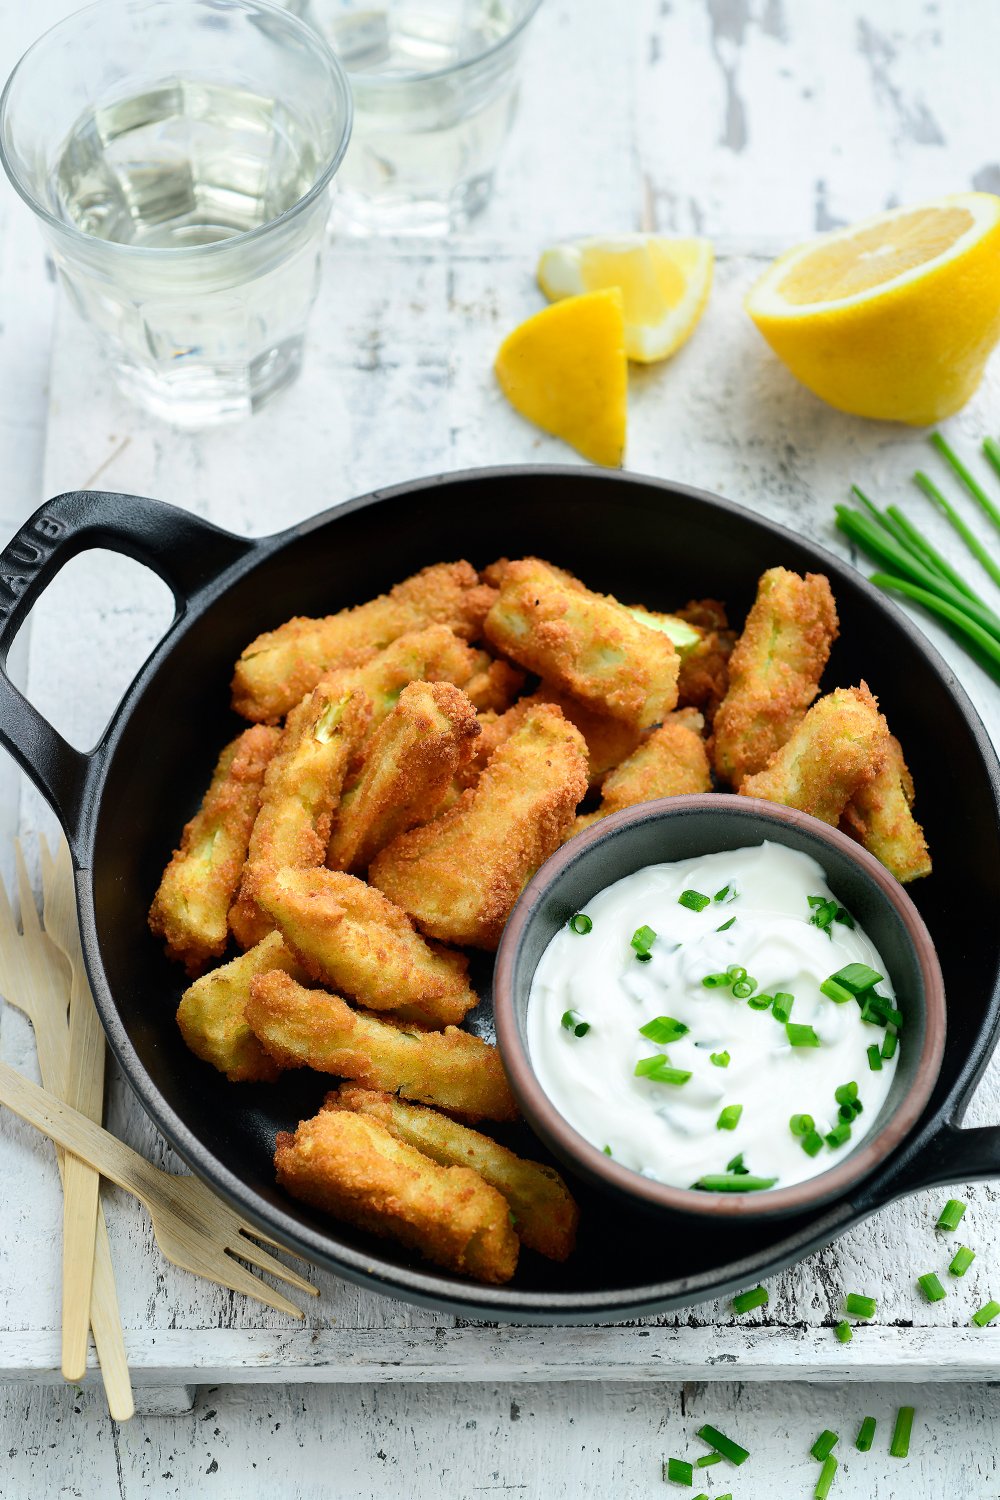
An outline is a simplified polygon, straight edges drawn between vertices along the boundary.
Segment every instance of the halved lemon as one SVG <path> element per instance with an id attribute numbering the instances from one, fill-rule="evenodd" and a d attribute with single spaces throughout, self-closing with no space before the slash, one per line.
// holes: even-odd
<path id="1" fill-rule="evenodd" d="M 920 425 L 934 423 L 957 411 L 977 389 L 987 358 L 1000 337 L 1000 198 L 987 192 L 951 195 L 916 208 L 893 210 L 790 250 L 774 262 L 748 293 L 745 306 L 760 332 L 789 369 L 808 388 L 835 407 L 862 416 Z"/>
<path id="2" fill-rule="evenodd" d="M 541 290 L 552 300 L 613 287 L 619 288 L 623 299 L 626 353 L 629 359 L 645 364 L 664 359 L 678 349 L 692 333 L 703 312 L 711 288 L 714 260 L 712 246 L 706 239 L 686 239 L 631 234 L 610 238 L 590 238 L 556 245 L 543 252 L 536 273 Z"/>
<path id="3" fill-rule="evenodd" d="M 624 346 L 622 296 L 616 288 L 565 299 L 537 313 L 515 328 L 502 344 L 495 361 L 496 378 L 509 401 L 524 416 L 544 430 L 565 440 L 592 462 L 607 466 L 620 466 L 625 446 L 627 393 L 627 362 Z"/>

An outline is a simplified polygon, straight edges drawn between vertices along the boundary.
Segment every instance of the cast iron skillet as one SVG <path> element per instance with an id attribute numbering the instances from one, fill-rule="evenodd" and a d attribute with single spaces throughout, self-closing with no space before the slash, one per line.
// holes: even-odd
<path id="1" fill-rule="evenodd" d="M 118 1062 L 146 1110 L 188 1164 L 263 1229 L 333 1271 L 377 1290 L 468 1316 L 548 1323 L 625 1319 L 717 1295 L 775 1271 L 828 1242 L 881 1205 L 920 1186 L 1000 1175 L 1000 1127 L 958 1130 L 962 1112 L 1000 1031 L 1000 767 L 980 721 L 951 672 L 912 625 L 850 568 L 785 530 L 718 499 L 679 485 L 579 468 L 537 466 L 478 471 L 419 481 L 363 497 L 273 537 L 248 541 L 154 500 L 107 493 L 64 493 L 36 512 L 0 556 L 0 738 L 52 804 L 71 842 L 84 947 L 96 1001 Z M 173 1019 L 183 979 L 147 932 L 146 910 L 178 831 L 201 795 L 220 747 L 240 726 L 226 705 L 233 661 L 251 637 L 294 614 L 321 614 L 364 600 L 429 562 L 465 556 L 477 564 L 530 551 L 553 559 L 621 598 L 667 609 L 693 597 L 720 596 L 740 621 L 762 570 L 777 564 L 830 576 L 843 624 L 826 679 L 831 686 L 868 679 L 908 752 L 936 870 L 912 892 L 938 946 L 951 1007 L 945 1062 L 931 1104 L 907 1142 L 865 1183 L 817 1214 L 753 1226 L 669 1232 L 580 1190 L 583 1226 L 577 1253 L 561 1268 L 526 1253 L 512 1286 L 488 1289 L 439 1273 L 391 1246 L 325 1220 L 276 1189 L 271 1160 L 274 1136 L 316 1110 L 330 1080 L 293 1072 L 275 1086 L 234 1086 L 186 1052 Z M 8 646 L 35 599 L 69 558 L 93 546 L 121 551 L 154 569 L 174 592 L 177 613 L 168 633 L 137 676 L 96 749 L 87 756 L 73 750 L 12 686 L 5 674 Z M 484 1030 L 491 1025 L 488 1002 L 477 1017 Z M 490 964 L 473 978 L 488 986 Z"/>

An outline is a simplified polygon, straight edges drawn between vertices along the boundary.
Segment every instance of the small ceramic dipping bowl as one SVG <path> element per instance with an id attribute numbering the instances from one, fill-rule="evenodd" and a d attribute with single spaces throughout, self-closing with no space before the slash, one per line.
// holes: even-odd
<path id="1" fill-rule="evenodd" d="M 747 1220 L 810 1212 L 843 1197 L 902 1145 L 917 1123 L 931 1096 L 942 1062 L 947 1024 L 942 974 L 929 931 L 904 889 L 873 856 L 844 834 L 799 811 L 755 799 L 722 793 L 670 798 L 635 806 L 600 821 L 567 843 L 547 861 L 524 890 L 506 926 L 497 956 L 494 993 L 498 1042 L 512 1087 L 529 1125 L 573 1173 L 652 1211 L 707 1218 Z M 791 1186 L 744 1194 L 698 1191 L 663 1184 L 624 1167 L 590 1143 L 569 1124 L 543 1090 L 535 1074 L 527 1042 L 527 1006 L 534 972 L 551 937 L 607 886 L 647 866 L 761 844 L 764 839 L 806 853 L 822 865 L 832 892 L 857 918 L 884 959 L 904 1020 L 899 1058 L 890 1092 L 874 1127 L 830 1168 Z"/>

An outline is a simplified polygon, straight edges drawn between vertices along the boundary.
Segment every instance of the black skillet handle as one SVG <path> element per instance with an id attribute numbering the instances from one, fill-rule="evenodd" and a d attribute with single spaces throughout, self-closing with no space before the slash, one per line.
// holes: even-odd
<path id="1" fill-rule="evenodd" d="M 1000 1179 L 1000 1126 L 962 1128 L 951 1122 L 943 1122 L 927 1142 L 902 1160 L 881 1184 L 876 1184 L 872 1195 L 877 1201 L 866 1206 L 874 1207 L 925 1188 L 977 1180 Z"/>
<path id="2" fill-rule="evenodd" d="M 187 512 L 156 500 L 118 493 L 81 491 L 65 493 L 46 503 L 28 519 L 0 554 L 0 741 L 34 781 L 60 819 L 74 852 L 79 846 L 86 810 L 86 786 L 101 754 L 100 746 L 88 755 L 77 751 L 44 719 L 11 682 L 7 672 L 8 653 L 19 628 L 46 586 L 69 560 L 85 550 L 104 548 L 128 555 L 156 572 L 173 592 L 176 610 L 171 629 L 223 573 L 255 549 L 254 541 L 231 534 Z"/>

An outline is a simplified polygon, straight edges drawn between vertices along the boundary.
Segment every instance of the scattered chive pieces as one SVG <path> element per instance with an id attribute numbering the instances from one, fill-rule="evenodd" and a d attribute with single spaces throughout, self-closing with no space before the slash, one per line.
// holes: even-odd
<path id="1" fill-rule="evenodd" d="M 841 1106 L 838 1111 L 838 1118 L 841 1123 L 849 1124 L 853 1122 L 855 1115 L 854 1109 L 849 1106 Z"/>
<path id="2" fill-rule="evenodd" d="M 957 1227 L 965 1213 L 967 1205 L 960 1200 L 950 1199 L 946 1203 L 940 1214 L 936 1224 L 936 1228 L 947 1231 L 954 1231 Z"/>
<path id="3" fill-rule="evenodd" d="M 726 1168 L 727 1172 L 732 1172 L 740 1174 L 749 1172 L 744 1163 L 743 1154 L 741 1151 L 729 1161 Z"/>
<path id="4" fill-rule="evenodd" d="M 720 903 L 726 900 L 732 889 L 731 883 L 728 883 L 716 893 L 713 898 L 715 902 Z M 734 890 L 733 894 L 734 898 L 736 894 Z"/>
<path id="5" fill-rule="evenodd" d="M 835 921 L 844 925 L 851 929 L 855 928 L 855 922 L 853 916 L 844 908 L 839 905 L 834 918 Z"/>
<path id="6" fill-rule="evenodd" d="M 841 1085 L 836 1088 L 834 1096 L 836 1101 L 839 1105 L 853 1105 L 857 1098 L 858 1092 L 858 1084 L 854 1080 L 846 1084 Z"/>
<path id="7" fill-rule="evenodd" d="M 668 1044 L 678 1040 L 688 1033 L 690 1027 L 672 1017 L 659 1016 L 639 1028 L 639 1033 L 646 1038 L 657 1044 Z"/>
<path id="8" fill-rule="evenodd" d="M 767 1010 L 771 1007 L 773 1001 L 773 997 L 764 993 L 760 993 L 746 997 L 748 1005 L 752 1009 L 760 1011 Z M 734 987 L 734 995 L 737 994 Z"/>
<path id="9" fill-rule="evenodd" d="M 749 1451 L 711 1425 L 705 1424 L 698 1431 L 696 1436 L 736 1466 L 742 1465 L 750 1456 Z M 762 1299 L 752 1304 L 754 1306 L 767 1304 L 767 1292 L 762 1288 L 757 1288 L 755 1293 L 741 1294 L 746 1296 L 762 1294 Z M 738 1299 L 734 1299 L 734 1305 Z M 717 1499 L 723 1500 L 723 1496 Z"/>
<path id="10" fill-rule="evenodd" d="M 747 979 L 747 971 L 744 967 L 737 965 L 731 965 L 727 970 L 727 977 L 730 983 L 736 983 Z"/>
<path id="11" fill-rule="evenodd" d="M 696 1460 L 695 1467 L 702 1468 L 716 1465 L 718 1463 L 723 1461 L 723 1457 L 722 1453 L 715 1451 L 704 1455 Z"/>
<path id="12" fill-rule="evenodd" d="M 825 1459 L 814 1492 L 814 1500 L 827 1500 L 836 1473 L 839 1465 L 836 1457 L 831 1453 Z"/>
<path id="13" fill-rule="evenodd" d="M 882 1070 L 882 1055 L 878 1045 L 874 1043 L 867 1048 L 867 1054 L 870 1071 L 878 1071 Z"/>
<path id="14" fill-rule="evenodd" d="M 792 1047 L 818 1047 L 820 1043 L 818 1036 L 811 1025 L 788 1022 L 785 1026 L 786 1034 Z"/>
<path id="15" fill-rule="evenodd" d="M 664 1054 L 657 1054 L 653 1056 L 638 1060 L 634 1070 L 634 1076 L 649 1078 L 653 1082 L 677 1085 L 685 1084 L 691 1077 L 691 1071 L 673 1068 Z"/>
<path id="16" fill-rule="evenodd" d="M 914 1408 L 910 1406 L 904 1406 L 899 1409 L 897 1415 L 889 1450 L 891 1456 L 895 1458 L 905 1458 L 908 1454 L 914 1412 Z"/>
<path id="17" fill-rule="evenodd" d="M 735 923 L 736 917 L 732 917 L 719 926 L 716 930 L 718 932 L 723 932 L 727 930 Z"/>
<path id="18" fill-rule="evenodd" d="M 886 1024 L 885 1018 L 871 1005 L 870 1001 L 866 999 L 861 1010 L 861 1019 L 866 1022 L 872 1024 L 885 1028 Z"/>
<path id="19" fill-rule="evenodd" d="M 813 1129 L 806 1132 L 801 1141 L 802 1147 L 805 1152 L 812 1157 L 816 1156 L 822 1148 L 823 1144 L 823 1136 L 817 1131 Z"/>
<path id="20" fill-rule="evenodd" d="M 772 1014 L 777 1021 L 783 1024 L 787 1023 L 790 1017 L 794 1003 L 794 996 L 786 992 L 776 992 L 772 1007 Z"/>
<path id="21" fill-rule="evenodd" d="M 855 1446 L 858 1451 L 867 1452 L 871 1450 L 877 1425 L 875 1417 L 866 1416 L 861 1423 L 855 1442 Z"/>
<path id="22" fill-rule="evenodd" d="M 697 1496 L 693 1497 L 693 1500 L 709 1500 L 709 1496 L 703 1492 Z"/>
<path id="23" fill-rule="evenodd" d="M 579 935 L 587 935 L 592 931 L 593 927 L 592 919 L 584 913 L 576 913 L 570 920 L 569 926 L 573 932 Z"/>
<path id="24" fill-rule="evenodd" d="M 995 1319 L 1000 1313 L 1000 1303 L 995 1300 L 991 1300 L 972 1316 L 972 1323 L 979 1327 L 985 1327 Z"/>
<path id="25" fill-rule="evenodd" d="M 695 912 L 700 912 L 711 903 L 711 898 L 697 891 L 689 889 L 682 892 L 677 903 Z"/>
<path id="26" fill-rule="evenodd" d="M 856 996 L 881 981 L 885 977 L 864 963 L 852 963 L 835 972 L 830 978 Z"/>
<path id="27" fill-rule="evenodd" d="M 603 1153 L 609 1157 L 613 1156 L 612 1155 L 612 1150 L 609 1144 L 603 1147 Z"/>
<path id="28" fill-rule="evenodd" d="M 877 1299 L 863 1294 L 850 1293 L 845 1296 L 845 1311 L 850 1315 L 870 1319 L 874 1317 L 877 1309 Z"/>
<path id="29" fill-rule="evenodd" d="M 831 1149 L 836 1149 L 845 1144 L 851 1138 L 851 1124 L 842 1120 L 824 1137 Z"/>
<path id="30" fill-rule="evenodd" d="M 705 976 L 702 980 L 702 985 L 708 988 L 712 988 L 728 986 L 731 982 L 730 977 L 727 973 L 713 973 Z"/>
<path id="31" fill-rule="evenodd" d="M 815 1129 L 815 1123 L 812 1115 L 802 1113 L 792 1115 L 789 1123 L 792 1134 L 798 1136 L 804 1136 Z"/>
<path id="32" fill-rule="evenodd" d="M 949 1266 L 949 1273 L 956 1277 L 964 1276 L 975 1258 L 975 1252 L 964 1246 L 959 1248 Z"/>
<path id="33" fill-rule="evenodd" d="M 717 1120 L 717 1129 L 730 1131 L 736 1129 L 743 1111 L 743 1106 L 740 1104 L 726 1105 L 722 1110 Z"/>
<path id="34" fill-rule="evenodd" d="M 630 941 L 632 947 L 639 957 L 648 957 L 651 948 L 657 936 L 656 932 L 647 925 L 642 925 L 635 931 Z"/>
<path id="35" fill-rule="evenodd" d="M 584 1037 L 591 1028 L 589 1023 L 583 1020 L 576 1010 L 568 1010 L 561 1016 L 561 1026 L 577 1037 Z"/>
<path id="36" fill-rule="evenodd" d="M 729 1066 L 730 1060 L 730 1055 L 728 1051 L 723 1051 L 719 1052 L 714 1052 L 710 1054 L 710 1060 L 713 1065 L 724 1068 Z"/>
<path id="37" fill-rule="evenodd" d="M 884 1060 L 891 1060 L 895 1054 L 898 1043 L 898 1033 L 888 1033 L 881 1047 L 881 1055 Z"/>
<path id="38" fill-rule="evenodd" d="M 737 981 L 733 984 L 732 991 L 734 998 L 741 999 L 747 999 L 753 994 L 756 987 L 756 981 L 746 979 Z"/>
<path id="39" fill-rule="evenodd" d="M 918 1276 L 917 1281 L 928 1303 L 933 1303 L 944 1299 L 947 1294 L 944 1287 L 935 1273 L 931 1272 Z"/>
<path id="40" fill-rule="evenodd" d="M 717 1192 L 746 1192 L 767 1190 L 777 1183 L 777 1177 L 765 1178 L 746 1173 L 720 1173 L 718 1174 L 707 1174 L 697 1180 L 693 1187 L 698 1190 Z"/>
<path id="41" fill-rule="evenodd" d="M 853 1338 L 853 1331 L 850 1324 L 845 1321 L 841 1321 L 834 1327 L 834 1332 L 837 1340 L 843 1344 L 851 1342 Z"/>
<path id="42" fill-rule="evenodd" d="M 822 982 L 820 986 L 821 993 L 839 1004 L 845 1003 L 855 998 L 852 991 L 831 977 Z"/>
<path id="43" fill-rule="evenodd" d="M 816 1460 L 821 1462 L 827 1458 L 839 1440 L 839 1434 L 827 1428 L 820 1435 L 810 1449 L 810 1453 Z"/>
<path id="44" fill-rule="evenodd" d="M 693 1464 L 673 1457 L 667 1460 L 666 1479 L 677 1484 L 689 1486 L 693 1485 Z"/>
<path id="45" fill-rule="evenodd" d="M 737 1295 L 732 1300 L 733 1310 L 739 1315 L 759 1307 L 768 1305 L 769 1295 L 765 1288 L 760 1286 Z"/>

